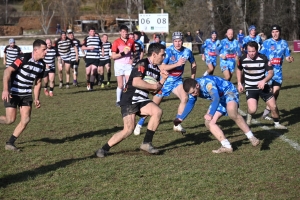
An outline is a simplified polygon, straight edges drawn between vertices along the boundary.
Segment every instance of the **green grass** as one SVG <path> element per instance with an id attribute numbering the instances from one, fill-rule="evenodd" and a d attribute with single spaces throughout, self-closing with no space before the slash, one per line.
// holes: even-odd
<path id="1" fill-rule="evenodd" d="M 149 155 L 139 150 L 144 134 L 140 136 L 131 136 L 111 149 L 111 155 L 102 159 L 94 157 L 95 151 L 103 145 L 117 131 L 121 130 L 123 126 L 119 108 L 115 107 L 115 93 L 116 83 L 113 76 L 112 88 L 100 89 L 98 85 L 94 92 L 86 92 L 83 61 L 80 67 L 80 88 L 72 87 L 68 90 L 55 88 L 55 94 L 54 98 L 46 97 L 42 92 L 40 100 L 43 106 L 39 109 L 33 109 L 31 122 L 15 144 L 23 150 L 19 153 L 4 151 L 4 145 L 19 121 L 19 114 L 15 123 L 11 125 L 0 125 L 0 139 L 2 146 L 0 150 L 0 199 L 173 199 L 300 199 L 300 161 L 299 157 L 300 152 L 281 139 L 280 134 L 299 144 L 299 117 L 300 113 L 299 102 L 300 95 L 299 90 L 300 58 L 299 54 L 293 54 L 296 60 L 293 64 L 284 63 L 283 72 L 285 80 L 278 102 L 282 123 L 290 128 L 286 131 L 269 132 L 255 125 L 251 126 L 255 136 L 261 140 L 261 144 L 257 148 L 252 146 L 238 127 L 227 117 L 223 117 L 219 123 L 223 131 L 234 147 L 234 153 L 217 155 L 211 153 L 211 150 L 219 148 L 220 144 L 205 128 L 203 116 L 207 109 L 209 101 L 198 99 L 195 108 L 183 124 L 188 131 L 186 137 L 172 131 L 172 122 L 176 113 L 179 100 L 173 95 L 165 99 L 161 105 L 164 112 L 161 123 L 154 137 L 153 144 L 161 150 L 161 154 L 156 156 Z M 198 66 L 197 76 L 201 76 L 205 69 L 204 63 L 200 60 L 200 56 L 196 55 Z M 258 119 L 264 108 L 264 104 L 260 99 L 258 111 L 254 118 Z M 240 108 L 246 112 L 245 94 L 240 97 Z M 260 121 L 262 125 L 273 128 L 272 123 L 267 121 Z M 2 86 L 3 66 L 0 70 L 0 89 Z M 184 77 L 188 77 L 190 73 L 188 65 Z M 1 105 L 0 110 L 1 115 L 5 114 L 5 109 Z M 219 66 L 215 75 L 221 75 Z"/>

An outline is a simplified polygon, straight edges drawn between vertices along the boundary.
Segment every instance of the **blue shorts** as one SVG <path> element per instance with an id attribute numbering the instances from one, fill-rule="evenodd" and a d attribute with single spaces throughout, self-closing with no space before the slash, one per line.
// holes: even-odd
<path id="1" fill-rule="evenodd" d="M 217 61 L 216 57 L 212 57 L 208 56 L 206 58 L 206 65 L 211 64 L 214 66 L 212 67 L 216 67 L 217 63 L 216 61 Z"/>
<path id="2" fill-rule="evenodd" d="M 163 86 L 161 90 L 162 91 L 155 95 L 158 97 L 165 97 L 170 96 L 170 93 L 176 88 L 180 85 L 183 84 L 182 79 L 178 79 L 180 80 L 170 81 L 166 81 Z"/>
<path id="3" fill-rule="evenodd" d="M 225 60 L 221 59 L 220 62 L 220 67 L 222 72 L 225 72 L 223 71 L 228 70 L 232 73 L 234 72 L 235 67 L 236 63 L 235 59 L 227 59 Z"/>
<path id="4" fill-rule="evenodd" d="M 227 110 L 227 103 L 231 101 L 235 101 L 239 106 L 239 94 L 237 90 L 233 85 L 224 95 L 224 96 L 221 97 L 217 110 L 219 112 L 224 116 L 226 116 L 228 115 Z M 211 105 L 209 108 L 210 111 L 211 107 Z"/>

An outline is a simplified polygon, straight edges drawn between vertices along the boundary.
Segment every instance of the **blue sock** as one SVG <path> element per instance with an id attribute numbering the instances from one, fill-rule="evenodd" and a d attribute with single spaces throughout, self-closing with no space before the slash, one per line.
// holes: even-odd
<path id="1" fill-rule="evenodd" d="M 141 118 L 140 119 L 138 122 L 139 125 L 143 126 L 144 123 L 146 118 L 143 117 Z"/>
<path id="2" fill-rule="evenodd" d="M 189 95 L 189 98 L 187 103 L 182 114 L 180 115 L 176 114 L 178 115 L 176 117 L 182 120 L 182 121 L 187 117 L 194 107 L 196 100 L 197 102 L 197 97 L 192 97 L 194 96 Z"/>

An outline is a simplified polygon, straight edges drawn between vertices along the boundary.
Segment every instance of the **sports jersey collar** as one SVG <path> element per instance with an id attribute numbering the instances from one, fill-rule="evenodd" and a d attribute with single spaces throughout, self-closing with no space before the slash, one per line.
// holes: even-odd
<path id="1" fill-rule="evenodd" d="M 230 39 L 227 37 L 226 37 L 228 41 L 233 41 L 234 39 L 235 38 Z"/>

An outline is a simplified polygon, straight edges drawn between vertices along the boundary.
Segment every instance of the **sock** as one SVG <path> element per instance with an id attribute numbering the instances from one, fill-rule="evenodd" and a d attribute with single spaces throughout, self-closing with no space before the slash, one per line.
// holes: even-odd
<path id="1" fill-rule="evenodd" d="M 53 91 L 55 89 L 52 87 L 50 87 L 50 91 Z"/>
<path id="2" fill-rule="evenodd" d="M 230 142 L 226 139 L 225 139 L 221 141 L 222 146 L 228 148 L 232 148 Z"/>
<path id="3" fill-rule="evenodd" d="M 7 143 L 14 144 L 14 143 L 17 139 L 17 136 L 16 138 L 13 134 L 8 141 L 7 142 Z"/>
<path id="4" fill-rule="evenodd" d="M 107 75 L 108 82 L 110 82 L 111 76 L 111 72 L 108 72 Z"/>
<path id="5" fill-rule="evenodd" d="M 47 89 L 48 85 L 48 83 L 44 85 L 44 88 Z"/>
<path id="6" fill-rule="evenodd" d="M 109 151 L 111 147 L 107 144 L 109 143 L 106 143 L 102 148 L 103 150 L 108 151 Z"/>
<path id="7" fill-rule="evenodd" d="M 90 81 L 89 80 L 86 81 L 88 86 L 89 84 L 90 86 Z"/>
<path id="8" fill-rule="evenodd" d="M 145 135 L 143 143 L 148 143 L 152 142 L 155 131 L 154 131 L 147 129 L 146 135 Z"/>
<path id="9" fill-rule="evenodd" d="M 90 88 L 93 89 L 94 83 L 95 82 L 90 82 Z"/>
<path id="10" fill-rule="evenodd" d="M 248 139 L 252 138 L 254 136 L 252 132 L 253 131 L 250 131 L 244 134 L 246 135 Z"/>
<path id="11" fill-rule="evenodd" d="M 63 83 L 62 79 L 60 82 L 61 83 Z"/>
<path id="12" fill-rule="evenodd" d="M 205 73 L 202 75 L 204 76 L 208 75 L 208 72 L 206 70 Z"/>
<path id="13" fill-rule="evenodd" d="M 197 97 L 195 97 L 191 95 L 189 95 L 189 98 L 187 103 L 182 114 L 180 115 L 177 114 L 176 118 L 181 119 L 182 121 L 187 117 L 194 107 L 196 100 L 197 102 Z"/>
<path id="14" fill-rule="evenodd" d="M 274 123 L 275 122 L 278 122 L 279 125 L 279 118 L 273 118 Z"/>
<path id="15" fill-rule="evenodd" d="M 121 98 L 122 93 L 122 89 L 121 89 L 117 87 L 116 92 L 117 98 L 117 102 L 119 102 Z"/>
<path id="16" fill-rule="evenodd" d="M 103 83 L 104 79 L 104 75 L 100 75 L 100 77 L 99 82 Z"/>
<path id="17" fill-rule="evenodd" d="M 66 85 L 69 85 L 69 82 L 66 82 Z"/>
<path id="18" fill-rule="evenodd" d="M 146 118 L 144 117 L 140 118 L 140 119 L 137 124 L 141 125 L 142 127 L 144 123 Z"/>
<path id="19" fill-rule="evenodd" d="M 269 109 L 265 109 L 263 113 L 263 116 L 267 116 L 270 112 L 270 110 Z"/>

